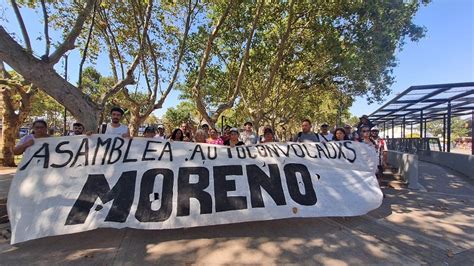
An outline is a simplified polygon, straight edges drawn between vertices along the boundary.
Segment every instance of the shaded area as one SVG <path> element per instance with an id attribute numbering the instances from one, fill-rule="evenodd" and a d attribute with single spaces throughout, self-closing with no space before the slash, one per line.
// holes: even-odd
<path id="1" fill-rule="evenodd" d="M 4 239 L 0 239 L 0 264 L 49 264 L 53 263 L 102 264 L 183 264 L 200 263 L 204 264 L 241 263 L 267 264 L 271 263 L 328 264 L 418 264 L 422 263 L 439 264 L 443 263 L 472 265 L 474 261 L 474 187 L 472 182 L 454 172 L 429 163 L 420 162 L 420 182 L 426 188 L 426 192 L 403 189 L 384 188 L 386 196 L 381 207 L 364 216 L 347 218 L 318 218 L 290 219 L 172 230 L 100 229 L 83 233 L 39 239 L 12 246 Z"/>

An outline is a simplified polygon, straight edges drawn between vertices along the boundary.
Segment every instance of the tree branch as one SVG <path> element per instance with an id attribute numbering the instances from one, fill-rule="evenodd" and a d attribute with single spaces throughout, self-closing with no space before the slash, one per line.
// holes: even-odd
<path id="1" fill-rule="evenodd" d="M 49 64 L 38 59 L 29 53 L 8 34 L 2 26 L 0 26 L 0 60 L 4 61 L 23 77 L 27 82 L 33 82 L 35 86 L 42 88 L 47 94 L 51 96 L 57 101 L 61 101 L 64 105 L 70 107 L 69 111 L 78 119 L 82 120 L 88 130 L 92 130 L 96 128 L 97 118 L 100 110 L 96 104 L 90 100 L 88 96 L 84 94 L 58 74 Z"/>
<path id="2" fill-rule="evenodd" d="M 114 47 L 117 54 L 118 60 L 120 64 L 121 72 L 121 78 L 124 79 L 125 77 L 125 73 L 123 63 L 123 59 L 121 55 L 120 50 L 117 43 L 114 33 L 110 25 L 107 14 L 104 8 L 103 11 L 103 17 L 107 26 L 107 29 L 109 32 L 110 33 L 105 35 L 107 36 L 110 34 L 112 42 L 111 43 Z"/>
<path id="3" fill-rule="evenodd" d="M 272 65 L 270 72 L 270 75 L 265 86 L 264 92 L 265 91 L 269 91 L 273 85 L 275 76 L 281 64 L 281 62 L 283 58 L 283 53 L 288 39 L 292 29 L 293 20 L 294 12 L 293 6 L 295 1 L 293 0 L 289 3 L 289 12 L 286 30 L 280 42 L 277 52 L 276 60 Z"/>
<path id="4" fill-rule="evenodd" d="M 42 57 L 47 58 L 49 56 L 50 50 L 50 44 L 49 31 L 49 27 L 48 23 L 49 20 L 45 2 L 45 0 L 40 0 L 41 4 L 43 13 L 44 23 L 44 30 L 46 46 L 45 49 L 45 53 Z"/>
<path id="5" fill-rule="evenodd" d="M 6 70 L 4 64 L 4 62 L 0 60 L 0 78 L 3 79 L 10 79 L 11 77 L 11 76 Z"/>
<path id="6" fill-rule="evenodd" d="M 221 16 L 218 21 L 214 29 L 210 35 L 209 35 L 207 43 L 206 48 L 202 57 L 197 78 L 192 89 L 192 94 L 196 102 L 196 106 L 198 110 L 207 122 L 210 122 L 210 118 L 206 111 L 206 108 L 204 104 L 202 94 L 201 96 L 200 84 L 203 79 L 209 57 L 213 44 L 213 42 L 217 35 L 220 29 L 231 9 L 233 7 L 234 1 L 230 0 L 226 8 Z"/>
<path id="7" fill-rule="evenodd" d="M 81 61 L 79 67 L 78 90 L 82 90 L 82 78 L 83 66 L 85 62 L 89 45 L 92 35 L 94 25 L 95 21 L 96 11 L 97 2 L 95 2 L 94 5 L 93 9 L 93 13 L 87 39 L 83 53 Z M 43 1 L 45 0 L 41 0 Z"/>
<path id="8" fill-rule="evenodd" d="M 213 120 L 217 120 L 220 114 L 225 110 L 232 107 L 240 91 L 240 89 L 245 72 L 246 66 L 249 56 L 250 49 L 256 26 L 260 17 L 261 12 L 263 8 L 265 0 L 261 0 L 260 4 L 257 9 L 253 20 L 251 29 L 248 35 L 246 45 L 245 52 L 242 60 L 240 66 L 239 72 L 232 97 L 225 103 L 220 105 L 215 112 L 212 117 Z"/>
<path id="9" fill-rule="evenodd" d="M 192 14 L 193 14 L 199 0 L 196 0 L 195 6 L 191 8 L 191 4 L 192 2 L 193 1 L 189 0 L 188 5 L 189 3 L 188 10 L 188 14 L 186 18 L 185 24 L 185 28 L 181 42 L 180 46 L 179 53 L 176 63 L 175 71 L 174 72 L 171 80 L 169 83 L 167 88 L 160 98 L 160 100 L 154 105 L 154 109 L 158 109 L 161 108 L 165 100 L 171 91 L 175 83 L 179 73 L 182 60 L 185 53 L 187 41 L 191 24 L 191 20 Z"/>
<path id="10" fill-rule="evenodd" d="M 25 44 L 27 52 L 33 53 L 32 52 L 32 50 L 29 36 L 21 14 L 18 6 L 16 2 L 16 0 L 11 0 L 11 3 L 15 13 L 17 19 L 20 25 L 21 30 Z"/>
<path id="11" fill-rule="evenodd" d="M 76 46 L 74 45 L 75 41 L 79 35 L 82 30 L 84 24 L 87 17 L 90 13 L 96 1 L 97 0 L 87 0 L 85 7 L 79 14 L 74 25 L 68 35 L 65 39 L 51 55 L 48 59 L 48 63 L 51 65 L 55 65 L 66 52 L 72 49 Z"/>
<path id="12" fill-rule="evenodd" d="M 141 56 L 143 51 L 144 41 L 146 38 L 151 16 L 153 5 L 153 0 L 150 0 L 146 12 L 146 17 L 141 39 L 142 41 L 140 44 L 138 53 L 135 57 L 132 63 L 127 70 L 126 77 L 114 85 L 111 90 L 108 91 L 103 97 L 101 102 L 101 106 L 105 106 L 105 104 L 108 98 L 121 90 L 125 86 L 134 83 L 133 73 L 140 61 Z"/>

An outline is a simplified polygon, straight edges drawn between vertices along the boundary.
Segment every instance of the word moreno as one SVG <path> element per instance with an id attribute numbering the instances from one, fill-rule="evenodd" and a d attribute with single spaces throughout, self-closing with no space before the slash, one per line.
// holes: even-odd
<path id="1" fill-rule="evenodd" d="M 204 167 L 179 167 L 176 185 L 178 189 L 174 189 L 175 179 L 175 174 L 172 169 L 162 168 L 152 168 L 144 172 L 140 181 L 139 199 L 135 214 L 135 219 L 142 223 L 153 222 L 163 222 L 169 219 L 174 208 L 176 208 L 176 216 L 190 216 L 190 198 L 196 199 L 200 206 L 199 215 L 206 214 L 247 209 L 247 195 L 250 199 L 250 208 L 265 208 L 262 190 L 265 190 L 277 206 L 287 205 L 287 196 L 296 203 L 305 206 L 311 206 L 317 204 L 317 198 L 310 172 L 305 165 L 292 163 L 283 166 L 286 184 L 282 182 L 279 166 L 275 164 L 268 164 L 269 176 L 260 167 L 254 164 L 246 165 L 236 165 L 214 166 L 212 170 L 214 176 L 210 177 L 209 169 Z M 103 174 L 89 174 L 80 194 L 68 214 L 65 225 L 84 224 L 98 198 L 104 204 L 113 201 L 104 222 L 126 223 L 135 195 L 135 186 L 137 179 L 137 171 L 127 171 L 122 173 L 112 189 Z M 245 178 L 248 184 L 249 191 L 238 191 L 240 196 L 229 196 L 228 192 L 236 192 L 236 180 L 226 178 L 231 175 L 237 178 Z M 162 190 L 159 194 L 153 191 L 154 185 L 158 178 L 162 185 Z M 159 209 L 153 210 L 152 203 L 156 200 L 161 200 L 161 205 Z M 213 180 L 213 195 L 205 190 L 210 184 Z M 198 176 L 198 182 L 191 182 L 191 176 Z M 177 190 L 177 202 L 173 202 L 173 194 Z M 297 183 L 302 183 L 304 188 L 302 192 Z M 244 166 L 247 174 L 243 175 Z M 101 206 L 95 210 L 102 210 Z M 216 207 L 213 211 L 213 202 Z M 283 192 L 288 191 L 288 195 Z"/>
<path id="2" fill-rule="evenodd" d="M 130 163 L 150 161 L 164 161 L 173 162 L 173 149 L 171 143 L 151 140 L 146 141 L 144 145 L 138 145 L 139 148 L 134 147 L 134 139 L 124 139 L 120 137 L 98 138 L 92 144 L 90 138 L 82 138 L 79 145 L 71 146 L 69 140 L 61 141 L 52 146 L 47 142 L 42 143 L 25 162 L 19 167 L 19 171 L 24 171 L 36 159 L 41 162 L 42 168 L 60 168 L 96 165 L 112 165 L 118 163 Z M 276 157 L 343 160 L 353 163 L 357 158 L 357 154 L 351 140 L 341 142 L 319 143 L 297 143 L 283 144 L 279 143 L 249 146 L 242 146 L 233 148 L 227 147 L 218 147 L 214 145 L 205 145 L 195 144 L 193 149 L 190 153 L 189 160 L 215 160 L 219 158 L 238 159 L 254 159 Z M 51 160 L 53 156 L 57 160 Z"/>

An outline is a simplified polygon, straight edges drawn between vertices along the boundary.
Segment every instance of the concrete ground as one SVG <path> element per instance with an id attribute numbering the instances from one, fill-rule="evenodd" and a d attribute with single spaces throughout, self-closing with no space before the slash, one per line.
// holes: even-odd
<path id="1" fill-rule="evenodd" d="M 420 183 L 425 187 L 426 191 L 384 188 L 386 196 L 382 206 L 367 215 L 351 218 L 320 218 L 290 219 L 195 228 L 157 231 L 126 229 L 102 229 L 69 235 L 43 238 L 11 246 L 6 238 L 0 239 L 0 264 L 36 264 L 40 265 L 61 264 L 105 264 L 109 265 L 174 264 L 182 265 L 197 264 L 326 264 L 336 265 L 357 264 L 395 264 L 474 265 L 474 184 L 469 180 L 451 171 L 432 164 L 420 162 Z M 0 224 L 0 229 L 7 230 L 8 224 Z"/>

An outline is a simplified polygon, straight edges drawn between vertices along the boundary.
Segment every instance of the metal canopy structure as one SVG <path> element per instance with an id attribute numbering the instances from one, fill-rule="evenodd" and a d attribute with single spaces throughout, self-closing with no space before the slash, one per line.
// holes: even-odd
<path id="1" fill-rule="evenodd" d="M 420 133 L 421 137 L 426 137 L 426 122 L 437 120 L 443 120 L 444 129 L 443 136 L 443 151 L 450 152 L 451 117 L 456 116 L 474 115 L 474 82 L 466 82 L 462 83 L 440 84 L 416 86 L 412 86 L 399 94 L 370 115 L 369 119 L 380 128 L 383 124 L 384 131 L 387 128 L 392 128 L 392 139 L 395 126 L 401 126 L 402 130 L 401 137 L 405 139 L 405 131 L 406 125 L 410 125 L 419 124 Z"/>

